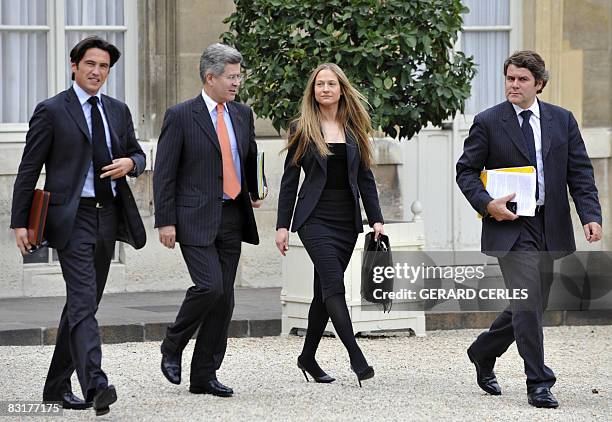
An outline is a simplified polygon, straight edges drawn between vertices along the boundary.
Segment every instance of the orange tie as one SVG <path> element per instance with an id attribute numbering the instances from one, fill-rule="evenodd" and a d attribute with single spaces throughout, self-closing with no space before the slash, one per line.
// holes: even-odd
<path id="1" fill-rule="evenodd" d="M 230 198 L 235 199 L 241 191 L 241 187 L 237 175 L 232 157 L 231 146 L 228 131 L 223 117 L 224 107 L 222 103 L 218 103 L 217 106 L 217 128 L 216 128 L 221 150 L 223 169 L 223 190 Z"/>

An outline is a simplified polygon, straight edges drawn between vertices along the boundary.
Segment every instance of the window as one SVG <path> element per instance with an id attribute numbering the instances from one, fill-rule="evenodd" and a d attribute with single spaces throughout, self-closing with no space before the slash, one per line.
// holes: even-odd
<path id="1" fill-rule="evenodd" d="M 27 122 L 36 104 L 47 96 L 49 89 L 48 81 L 45 77 L 48 70 L 48 56 L 49 34 L 47 0 L 3 0 L 0 4 L 0 123 L 16 123 Z"/>
<path id="2" fill-rule="evenodd" d="M 0 132 L 27 132 L 27 123 L 37 103 L 71 86 L 71 77 L 69 52 L 80 39 L 90 35 L 99 35 L 117 46 L 122 53 L 121 59 L 115 64 L 103 88 L 103 92 L 128 103 L 133 113 L 137 114 L 137 25 L 137 1 L 121 0 L 1 0 L 0 8 Z M 14 142 L 22 138 L 1 137 L 3 141 Z"/>
<path id="3" fill-rule="evenodd" d="M 478 68 L 477 73 L 472 82 L 472 96 L 466 101 L 465 114 L 473 115 L 504 100 L 503 63 L 510 53 L 511 47 L 516 48 L 518 44 L 517 39 L 519 31 L 514 25 L 519 22 L 517 6 L 520 2 L 512 2 L 508 0 L 463 0 L 463 2 L 470 10 L 464 17 L 463 29 L 460 40 L 460 49 L 468 55 L 473 55 Z"/>
<path id="4" fill-rule="evenodd" d="M 137 59 L 138 51 L 137 28 L 137 2 L 133 0 L 0 0 L 0 142 L 23 142 L 33 110 L 39 102 L 67 88 L 72 85 L 69 52 L 76 43 L 83 38 L 94 34 L 104 38 L 118 47 L 123 54 L 111 71 L 102 91 L 107 94 L 126 102 L 130 106 L 132 113 L 137 115 L 138 93 L 138 79 Z M 57 250 L 44 248 L 23 258 L 25 264 L 58 264 Z M 121 249 L 117 244 L 113 261 L 118 261 Z"/>
<path id="5" fill-rule="evenodd" d="M 65 31 L 65 49 L 67 62 L 69 59 L 69 52 L 78 41 L 88 36 L 97 35 L 105 39 L 116 46 L 124 54 L 124 33 L 127 28 L 124 24 L 124 0 L 98 0 L 94 1 L 82 0 L 66 0 L 65 19 L 66 24 Z M 102 92 L 125 102 L 125 71 L 124 60 L 119 60 L 113 67 L 106 82 L 102 88 Z M 66 87 L 71 85 L 71 71 L 69 65 L 66 72 Z"/>

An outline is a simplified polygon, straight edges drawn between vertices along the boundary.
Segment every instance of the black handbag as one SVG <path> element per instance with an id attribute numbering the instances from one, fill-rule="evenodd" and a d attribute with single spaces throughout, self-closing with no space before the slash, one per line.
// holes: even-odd
<path id="1" fill-rule="evenodd" d="M 362 265 L 361 293 L 362 299 L 368 302 L 382 305 L 383 312 L 390 312 L 392 304 L 392 300 L 383 293 L 388 293 L 393 291 L 394 277 L 385 277 L 384 272 L 380 268 L 393 267 L 393 263 L 390 244 L 388 236 L 380 234 L 378 240 L 374 240 L 374 231 L 365 235 L 365 241 Z"/>

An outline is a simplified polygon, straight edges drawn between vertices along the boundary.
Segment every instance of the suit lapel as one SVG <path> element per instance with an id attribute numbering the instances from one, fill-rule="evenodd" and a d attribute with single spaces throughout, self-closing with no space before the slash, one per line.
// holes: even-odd
<path id="1" fill-rule="evenodd" d="M 313 142 L 310 147 L 310 150 L 315 159 L 318 163 L 322 170 L 324 175 L 328 174 L 327 173 L 327 157 L 321 156 L 318 151 L 316 147 Z"/>
<path id="2" fill-rule="evenodd" d="M 349 173 L 349 175 L 352 168 L 358 152 L 356 142 L 351 133 L 348 129 L 345 132 L 346 143 L 347 157 L 347 162 Z"/>
<path id="3" fill-rule="evenodd" d="M 117 111 L 109 99 L 106 95 L 102 95 L 102 103 L 106 119 L 110 132 L 111 144 L 114 158 L 116 158 L 123 155 L 121 146 L 120 145 L 119 139 L 114 128 L 114 124 L 119 121 L 119 117 L 117 115 Z"/>
<path id="4" fill-rule="evenodd" d="M 528 153 L 525 141 L 524 136 L 518 123 L 518 119 L 511 103 L 506 101 L 506 107 L 502 116 L 502 125 L 507 134 L 520 152 L 529 162 L 530 160 L 529 153 Z"/>
<path id="5" fill-rule="evenodd" d="M 309 151 L 313 156 L 321 168 L 324 175 L 326 176 L 327 172 L 327 157 L 325 156 L 321 156 L 319 153 L 314 141 L 310 143 L 309 147 Z M 323 133 L 321 128 L 321 136 L 323 136 Z"/>
<path id="6" fill-rule="evenodd" d="M 203 98 L 200 93 L 193 101 L 193 117 L 196 123 L 203 131 L 216 148 L 219 153 L 221 153 L 220 147 L 217 135 L 211 118 Z"/>
<path id="7" fill-rule="evenodd" d="M 241 162 L 243 162 L 244 157 L 243 150 L 244 152 L 244 147 L 243 143 L 245 139 L 248 143 L 248 136 L 244 137 L 246 129 L 244 122 L 240 114 L 237 106 L 232 102 L 228 102 L 227 107 L 229 111 L 229 114 L 232 125 Z"/>
<path id="8" fill-rule="evenodd" d="M 66 107 L 68 113 L 75 122 L 88 141 L 91 145 L 91 135 L 79 100 L 76 94 L 72 88 L 65 91 Z"/>
<path id="9" fill-rule="evenodd" d="M 549 151 L 551 147 L 552 139 L 551 140 L 552 126 L 552 114 L 549 110 L 547 104 L 538 100 L 540 110 L 540 114 L 542 149 L 542 161 L 544 162 Z"/>

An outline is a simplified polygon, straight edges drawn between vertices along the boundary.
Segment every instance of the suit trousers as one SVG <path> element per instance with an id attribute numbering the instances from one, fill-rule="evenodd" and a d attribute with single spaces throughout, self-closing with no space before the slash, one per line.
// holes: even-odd
<path id="1" fill-rule="evenodd" d="M 511 300 L 509 305 L 495 320 L 488 331 L 482 333 L 470 347 L 476 358 L 492 368 L 496 358 L 501 356 L 515 340 L 518 351 L 524 362 L 524 367 L 527 378 L 527 390 L 531 391 L 538 387 L 552 387 L 556 380 L 554 373 L 544 362 L 543 331 L 543 313 L 547 306 L 549 294 L 553 278 L 553 260 L 546 250 L 544 227 L 544 216 L 542 212 L 533 217 L 520 217 L 523 222 L 519 238 L 509 253 L 498 259 L 507 289 L 525 289 L 528 297 L 524 299 Z"/>
<path id="2" fill-rule="evenodd" d="M 85 400 L 92 401 L 96 389 L 108 386 L 107 376 L 101 368 L 101 343 L 96 313 L 103 293 L 115 247 L 117 227 L 118 209 L 115 203 L 100 209 L 82 201 L 79 205 L 73 230 L 67 245 L 57 251 L 66 287 L 66 303 L 62 312 L 56 338 L 56 344 L 43 391 L 43 400 L 58 401 L 63 393 L 71 391 L 71 376 L 75 369 Z"/>
<path id="3" fill-rule="evenodd" d="M 195 246 L 180 244 L 181 250 L 194 285 L 188 289 L 175 321 L 167 330 L 166 336 L 162 344 L 162 353 L 172 355 L 180 355 L 193 335 L 198 330 L 191 364 L 190 381 L 192 386 L 200 386 L 212 379 L 216 379 L 216 372 L 220 367 L 226 351 L 228 331 L 234 307 L 234 283 L 241 251 L 243 216 L 240 204 L 236 201 L 230 201 L 223 205 L 221 224 L 213 244 L 206 246 Z"/>

